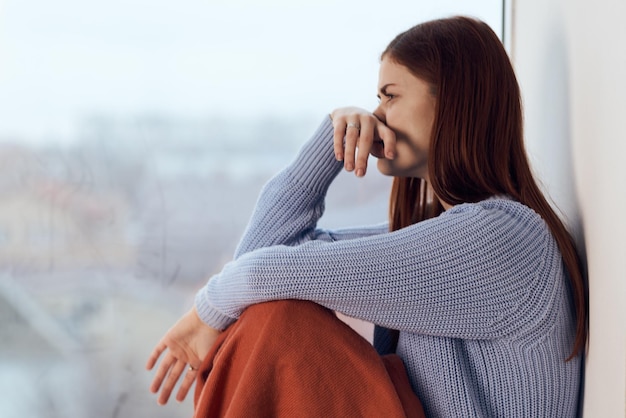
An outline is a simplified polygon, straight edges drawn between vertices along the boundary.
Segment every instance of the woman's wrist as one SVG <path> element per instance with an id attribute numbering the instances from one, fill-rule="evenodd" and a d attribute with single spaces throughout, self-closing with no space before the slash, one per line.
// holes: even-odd
<path id="1" fill-rule="evenodd" d="M 210 333 L 216 335 L 220 335 L 221 331 L 211 326 L 202 320 L 195 305 L 194 305 L 188 313 L 193 319 L 194 322 L 198 328 L 201 328 Z"/>

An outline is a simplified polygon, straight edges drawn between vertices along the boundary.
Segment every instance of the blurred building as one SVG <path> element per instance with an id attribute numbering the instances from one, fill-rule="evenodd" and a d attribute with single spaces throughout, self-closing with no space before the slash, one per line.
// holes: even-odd
<path id="1" fill-rule="evenodd" d="M 128 239 L 129 208 L 120 192 L 104 190 L 87 190 L 54 178 L 44 170 L 38 157 L 33 151 L 14 146 L 2 146 L 0 150 L 0 236 L 0 268 L 18 270 L 38 271 L 59 269 L 63 270 L 89 267 L 97 265 L 112 268 L 127 267 L 134 257 L 134 250 Z"/>

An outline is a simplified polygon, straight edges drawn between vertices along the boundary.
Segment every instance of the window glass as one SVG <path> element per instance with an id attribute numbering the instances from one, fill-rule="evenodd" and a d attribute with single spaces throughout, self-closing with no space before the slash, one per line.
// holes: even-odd
<path id="1" fill-rule="evenodd" d="M 396 34 L 423 20 L 455 14 L 479 16 L 501 34 L 502 4 L 497 0 L 393 1 L 384 2 L 319 0 L 305 2 L 236 0 L 227 2 L 192 0 L 113 0 L 93 2 L 74 0 L 0 0 L 0 327 L 0 410 L 4 417 L 36 416 L 41 417 L 190 417 L 191 401 L 159 407 L 147 388 L 152 376 L 143 369 L 147 356 L 162 334 L 192 303 L 195 292 L 230 259 L 262 185 L 289 160 L 327 114 L 336 107 L 351 105 L 375 108 L 379 53 Z M 331 227 L 386 221 L 389 179 L 377 174 L 374 161 L 364 180 L 342 172 L 331 189 L 322 226 Z"/>

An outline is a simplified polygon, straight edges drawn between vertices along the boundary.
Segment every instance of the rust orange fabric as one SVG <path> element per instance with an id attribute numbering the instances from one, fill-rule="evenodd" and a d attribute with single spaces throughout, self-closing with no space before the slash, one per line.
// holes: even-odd
<path id="1" fill-rule="evenodd" d="M 201 366 L 196 383 L 194 401 L 195 407 L 194 418 L 221 417 L 424 417 L 421 403 L 412 390 L 401 359 L 396 355 L 380 357 L 368 342 L 335 316 L 333 312 L 314 303 L 303 301 L 276 301 L 251 306 L 242 315 L 238 321 L 221 334 Z"/>

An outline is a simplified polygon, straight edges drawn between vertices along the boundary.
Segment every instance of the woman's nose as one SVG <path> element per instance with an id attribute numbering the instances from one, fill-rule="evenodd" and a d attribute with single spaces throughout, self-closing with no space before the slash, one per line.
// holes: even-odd
<path id="1" fill-rule="evenodd" d="M 381 104 L 379 104 L 375 109 L 373 112 L 374 116 L 375 116 L 384 123 L 386 123 L 385 114 Z"/>

